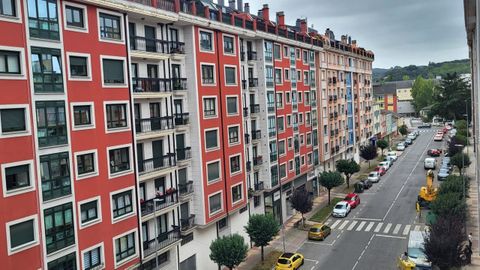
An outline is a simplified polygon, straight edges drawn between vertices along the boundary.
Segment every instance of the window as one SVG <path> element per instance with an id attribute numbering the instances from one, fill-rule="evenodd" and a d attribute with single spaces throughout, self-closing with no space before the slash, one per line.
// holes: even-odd
<path id="1" fill-rule="evenodd" d="M 207 65 L 203 64 L 201 65 L 202 75 L 202 84 L 206 84 L 206 85 L 210 84 L 215 84 L 214 73 L 214 66 L 212 65 Z"/>
<path id="2" fill-rule="evenodd" d="M 36 216 L 35 216 L 19 222 L 15 221 L 15 224 L 7 225 L 9 236 L 9 244 L 8 249 L 13 252 L 21 250 L 27 247 L 37 243 L 36 220 Z"/>
<path id="3" fill-rule="evenodd" d="M 283 141 L 279 141 L 278 146 L 278 153 L 280 156 L 285 154 L 286 153 L 285 144 L 285 140 L 281 140 Z"/>
<path id="4" fill-rule="evenodd" d="M 256 207 L 260 206 L 261 202 L 261 200 L 260 196 L 255 196 L 253 197 L 254 201 L 254 207 Z"/>
<path id="5" fill-rule="evenodd" d="M 230 36 L 223 36 L 224 46 L 224 53 L 227 54 L 235 54 L 234 45 L 234 38 Z"/>
<path id="6" fill-rule="evenodd" d="M 0 15 L 4 16 L 8 16 L 15 17 L 17 12 L 16 11 L 16 0 L 0 0 Z"/>
<path id="7" fill-rule="evenodd" d="M 242 184 L 240 184 L 231 188 L 232 196 L 232 200 L 233 204 L 234 204 L 242 200 L 243 199 Z"/>
<path id="8" fill-rule="evenodd" d="M 60 50 L 47 48 L 32 47 L 31 52 L 31 60 L 33 77 L 34 85 L 34 90 L 36 93 L 55 92 L 63 92 L 63 84 L 62 67 L 61 54 Z"/>
<path id="9" fill-rule="evenodd" d="M 278 117 L 277 120 L 277 126 L 278 132 L 283 132 L 285 130 L 284 123 L 284 117 L 282 116 L 280 117 Z"/>
<path id="10" fill-rule="evenodd" d="M 30 172 L 31 168 L 31 163 L 27 164 L 20 165 L 7 167 L 4 171 L 6 193 L 13 192 L 29 187 L 32 187 Z"/>
<path id="11" fill-rule="evenodd" d="M 234 115 L 238 114 L 238 104 L 237 99 L 239 99 L 235 96 L 236 97 L 227 97 L 227 113 L 230 115 Z"/>
<path id="12" fill-rule="evenodd" d="M 303 51 L 303 62 L 304 64 L 308 63 L 308 52 L 304 50 Z"/>
<path id="13" fill-rule="evenodd" d="M 205 131 L 205 142 L 206 148 L 207 150 L 217 148 L 219 147 L 218 142 L 218 130 L 214 129 L 216 130 L 211 130 Z"/>
<path id="14" fill-rule="evenodd" d="M 311 133 L 307 133 L 306 136 L 306 143 L 307 145 L 311 145 L 312 141 L 312 135 Z"/>
<path id="15" fill-rule="evenodd" d="M 211 215 L 217 212 L 221 211 L 222 207 L 222 198 L 221 193 L 218 193 L 209 197 L 209 209 L 210 215 Z"/>
<path id="16" fill-rule="evenodd" d="M 5 135 L 13 133 L 25 132 L 27 131 L 26 118 L 26 108 L 6 108 L 4 109 L 0 109 L 0 117 L 1 135 Z"/>
<path id="17" fill-rule="evenodd" d="M 293 170 L 293 160 L 290 160 L 288 164 L 288 170 L 291 171 Z"/>
<path id="18" fill-rule="evenodd" d="M 275 69 L 275 83 L 278 84 L 282 84 L 282 69 Z"/>
<path id="19" fill-rule="evenodd" d="M 76 269 L 76 259 L 75 252 L 74 252 L 64 256 L 63 256 L 59 258 L 48 263 L 47 266 L 48 270 L 59 270 L 72 269 Z"/>
<path id="20" fill-rule="evenodd" d="M 84 19 L 84 9 L 77 7 L 66 5 L 65 8 L 65 14 L 67 26 L 72 27 L 81 28 L 85 28 Z"/>
<path id="21" fill-rule="evenodd" d="M 280 93 L 276 93 L 276 107 L 279 108 L 283 108 L 283 93 L 279 92 Z"/>
<path id="22" fill-rule="evenodd" d="M 39 146 L 42 147 L 65 144 L 67 143 L 67 137 L 65 117 L 65 109 L 63 101 L 43 101 L 41 102 L 36 102 L 37 120 L 37 134 L 38 138 Z"/>
<path id="23" fill-rule="evenodd" d="M 286 122 L 287 127 L 291 127 L 292 123 L 292 119 L 291 115 L 287 115 L 287 119 L 286 117 L 287 121 L 287 124 Z"/>
<path id="24" fill-rule="evenodd" d="M 68 152 L 62 152 L 64 153 L 59 153 L 41 156 L 40 159 L 40 169 L 42 185 L 42 192 L 43 200 L 46 201 L 65 196 L 71 194 L 71 185 L 69 163 L 69 156 Z"/>
<path id="25" fill-rule="evenodd" d="M 128 171 L 131 169 L 130 164 L 130 151 L 129 147 L 126 147 L 122 148 L 109 150 L 109 162 L 110 174 L 120 173 L 121 172 Z"/>
<path id="26" fill-rule="evenodd" d="M 286 169 L 286 164 L 281 164 L 283 165 L 280 165 L 279 169 L 280 179 L 285 178 L 287 176 Z"/>
<path id="27" fill-rule="evenodd" d="M 230 127 L 228 128 L 229 134 L 229 142 L 230 144 L 234 144 L 239 143 L 239 127 L 237 126 L 233 126 L 235 127 Z"/>
<path id="28" fill-rule="evenodd" d="M 102 65 L 103 83 L 106 85 L 113 85 L 117 84 L 124 85 L 125 83 L 124 60 L 110 59 L 102 59 Z"/>
<path id="29" fill-rule="evenodd" d="M 46 243 L 47 255 L 55 251 L 62 249 L 75 243 L 75 232 L 73 218 L 72 205 L 71 203 L 68 203 L 44 210 L 45 241 Z"/>
<path id="30" fill-rule="evenodd" d="M 283 47 L 284 57 L 288 58 L 288 53 L 289 51 L 287 46 L 285 46 Z"/>
<path id="31" fill-rule="evenodd" d="M 274 56 L 274 59 L 277 60 L 281 60 L 281 49 L 280 45 L 276 44 L 274 44 L 273 52 Z"/>
<path id="32" fill-rule="evenodd" d="M 286 92 L 285 95 L 286 102 L 287 104 L 291 103 L 291 99 L 290 96 L 291 98 L 290 92 Z"/>
<path id="33" fill-rule="evenodd" d="M 213 51 L 212 33 L 210 32 L 200 31 L 200 49 L 204 51 Z"/>
<path id="34" fill-rule="evenodd" d="M 231 159 L 230 160 L 230 173 L 233 174 L 237 173 L 241 171 L 240 160 L 240 155 L 229 158 Z"/>
<path id="35" fill-rule="evenodd" d="M 96 165 L 95 158 L 95 153 L 91 152 L 93 153 L 81 154 L 76 157 L 77 167 L 77 173 L 79 176 L 96 172 L 95 163 Z"/>
<path id="36" fill-rule="evenodd" d="M 84 126 L 88 126 L 92 125 L 91 105 L 80 105 L 78 106 L 73 106 L 74 116 L 74 125 L 79 127 Z"/>
<path id="37" fill-rule="evenodd" d="M 91 223 L 91 222 L 99 219 L 98 208 L 98 200 L 94 200 L 80 205 L 81 217 L 81 224 Z"/>
<path id="38" fill-rule="evenodd" d="M 125 104 L 107 104 L 106 107 L 106 113 L 107 129 L 124 128 L 128 126 L 127 121 L 127 105 Z"/>
<path id="39" fill-rule="evenodd" d="M 128 214 L 133 213 L 134 209 L 132 202 L 132 192 L 133 191 L 130 190 L 123 192 L 112 195 L 112 206 L 113 218 L 115 219 Z"/>
<path id="40" fill-rule="evenodd" d="M 47 39 L 59 40 L 59 26 L 58 22 L 57 1 L 55 0 L 28 0 L 28 11 L 29 27 L 30 37 L 38 38 Z"/>
<path id="41" fill-rule="evenodd" d="M 226 85 L 236 85 L 236 68 L 234 67 L 225 67 L 225 77 Z"/>
<path id="42" fill-rule="evenodd" d="M 285 69 L 284 71 L 285 75 L 284 76 L 284 80 L 289 81 L 290 80 L 289 71 L 291 70 Z"/>
<path id="43" fill-rule="evenodd" d="M 122 29 L 121 31 L 122 25 L 121 18 L 118 16 L 113 15 L 99 12 L 100 35 L 101 39 L 118 40 L 122 40 Z"/>
<path id="44" fill-rule="evenodd" d="M 21 74 L 20 61 L 20 52 L 16 51 L 12 51 L 0 50 L 0 74 L 17 74 L 17 75 Z M 1 6 L 1 1 L 0 4 Z"/>
<path id="45" fill-rule="evenodd" d="M 94 269 L 102 264 L 103 259 L 102 258 L 102 250 L 103 246 L 101 245 L 100 245 L 83 253 L 83 269 L 86 270 Z"/>
<path id="46" fill-rule="evenodd" d="M 88 67 L 88 59 L 87 57 L 79 56 L 69 56 L 70 72 L 70 76 L 74 78 L 76 77 L 80 77 L 80 78 L 89 76 Z"/>
<path id="47" fill-rule="evenodd" d="M 292 144 L 292 138 L 290 138 L 292 137 L 288 138 L 287 142 L 288 140 L 288 149 L 292 149 L 293 145 Z"/>
<path id="48" fill-rule="evenodd" d="M 268 87 L 273 87 L 274 81 L 274 74 L 273 67 L 271 66 L 267 66 L 265 67 L 266 85 Z"/>
<path id="49" fill-rule="evenodd" d="M 209 183 L 220 179 L 220 163 L 221 162 L 217 161 L 215 162 L 214 162 L 207 164 L 207 175 L 208 181 Z"/>
<path id="50" fill-rule="evenodd" d="M 308 71 L 304 71 L 303 76 L 303 80 L 305 85 L 309 85 L 309 73 Z"/>
<path id="51" fill-rule="evenodd" d="M 117 264 L 123 260 L 136 254 L 135 239 L 135 231 L 124 236 L 115 239 L 115 256 L 116 254 L 115 260 L 116 264 Z"/>
<path id="52" fill-rule="evenodd" d="M 216 116 L 216 98 L 204 98 L 203 101 L 204 109 L 203 107 L 204 117 L 209 117 Z"/>

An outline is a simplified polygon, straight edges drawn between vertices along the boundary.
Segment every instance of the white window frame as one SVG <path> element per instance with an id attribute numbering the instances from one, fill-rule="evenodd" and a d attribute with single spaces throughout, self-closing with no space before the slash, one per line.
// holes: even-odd
<path id="1" fill-rule="evenodd" d="M 212 216 L 222 212 L 224 211 L 224 207 L 223 192 L 222 190 L 219 191 L 208 195 L 208 211 L 209 217 L 213 217 Z M 210 211 L 210 198 L 218 194 L 220 194 L 220 196 L 221 208 L 218 210 L 212 213 Z"/>
<path id="2" fill-rule="evenodd" d="M 233 87 L 238 86 L 238 71 L 236 66 L 234 65 L 224 65 L 224 70 L 225 86 L 228 87 Z M 233 84 L 227 83 L 226 78 L 226 68 L 234 68 L 235 72 L 235 83 Z"/>
<path id="3" fill-rule="evenodd" d="M 66 52 L 67 58 L 67 68 L 68 80 L 73 81 L 92 81 L 92 74 L 91 55 L 88 53 Z M 71 76 L 70 63 L 70 56 L 79 57 L 83 57 L 87 58 L 87 76 L 85 77 L 73 77 Z M 103 66 L 102 67 L 102 79 L 103 77 Z M 103 61 L 102 60 L 102 65 L 103 65 Z"/>
<path id="4" fill-rule="evenodd" d="M 209 95 L 210 96 L 203 96 L 202 99 L 202 105 L 201 103 L 202 109 L 202 113 L 203 119 L 209 119 L 218 118 L 218 103 L 217 96 L 213 96 Z M 206 99 L 211 99 L 211 98 L 215 99 L 215 115 L 210 116 L 206 116 L 205 114 L 204 101 Z"/>
<path id="5" fill-rule="evenodd" d="M 26 130 L 24 131 L 12 132 L 3 133 L 2 130 L 1 121 L 1 117 L 0 120 L 0 139 L 5 138 L 19 137 L 28 136 L 32 135 L 31 123 L 30 114 L 30 108 L 28 104 L 10 104 L 6 105 L 0 105 L 0 110 L 3 109 L 24 109 L 25 111 L 25 126 Z"/>
<path id="6" fill-rule="evenodd" d="M 113 256 L 115 268 L 117 268 L 127 263 L 135 258 L 139 257 L 139 249 L 140 247 L 138 241 L 138 232 L 137 227 L 133 229 L 128 231 L 121 234 L 117 235 L 112 238 Z M 117 239 L 132 233 L 134 233 L 133 240 L 134 238 L 135 244 L 135 254 L 134 254 L 129 257 L 125 258 L 121 261 L 118 262 L 117 260 L 115 251 L 116 249 L 115 243 Z"/>
<path id="7" fill-rule="evenodd" d="M 72 31 L 76 32 L 87 33 L 89 32 L 88 17 L 88 11 L 87 6 L 67 1 L 63 1 L 62 4 L 62 10 L 64 17 L 63 16 L 64 25 L 64 29 L 68 31 Z M 83 17 L 84 27 L 82 28 L 78 27 L 68 26 L 66 16 L 66 6 L 70 6 L 75 7 L 81 9 L 83 9 Z M 97 27 L 100 27 L 99 23 Z"/>
<path id="8" fill-rule="evenodd" d="M 277 147 L 277 152 L 280 158 L 281 157 L 286 156 L 287 152 L 288 145 L 287 144 L 287 139 L 280 139 L 282 140 L 278 140 Z M 280 144 L 284 144 L 284 153 L 280 154 L 279 150 L 279 146 Z"/>
<path id="9" fill-rule="evenodd" d="M 209 53 L 214 54 L 215 52 L 215 35 L 213 31 L 202 28 L 199 28 L 197 33 L 198 37 L 198 39 L 199 51 L 205 53 Z M 208 50 L 202 49 L 201 42 L 201 37 L 200 32 L 203 32 L 210 33 L 212 38 L 211 44 L 212 42 L 212 50 Z"/>
<path id="10" fill-rule="evenodd" d="M 122 145 L 116 145 L 108 147 L 107 146 L 106 152 L 107 158 L 108 178 L 111 179 L 119 177 L 133 173 L 133 168 L 134 166 L 132 154 L 132 145 L 130 144 L 124 144 Z M 109 151 L 122 148 L 126 148 L 124 147 L 128 147 L 129 151 L 129 155 L 130 169 L 126 171 L 124 171 L 117 173 L 112 174 L 110 170 L 110 160 Z"/>
<path id="11" fill-rule="evenodd" d="M 212 160 L 205 163 L 205 170 L 206 174 L 207 186 L 221 181 L 222 179 L 222 166 L 221 159 L 214 159 L 216 160 Z M 209 181 L 208 176 L 208 165 L 213 163 L 217 163 L 218 161 L 219 165 L 219 178 L 211 181 Z"/>
<path id="12" fill-rule="evenodd" d="M 95 115 L 95 109 L 94 102 L 74 102 L 70 103 L 71 120 L 72 126 L 72 131 L 78 131 L 83 130 L 94 129 L 96 128 Z M 90 125 L 80 126 L 75 125 L 74 112 L 74 107 L 77 106 L 90 106 L 91 110 L 90 111 L 91 122 L 92 122 Z"/>
<path id="13" fill-rule="evenodd" d="M 26 73 L 26 69 L 27 67 L 25 63 L 25 48 L 20 47 L 6 46 L 0 46 L 0 50 L 19 52 L 19 60 L 20 74 L 0 74 L 0 79 L 5 80 L 26 80 L 27 78 Z M 0 20 L 7 18 L 5 17 L 4 17 L 0 16 Z M 19 13 L 21 13 L 22 9 L 18 9 Z M 23 22 L 19 21 L 17 22 L 21 23 Z"/>
<path id="14" fill-rule="evenodd" d="M 236 56 L 237 48 L 236 48 L 237 46 L 236 37 L 228 34 L 222 34 L 222 50 L 224 55 L 229 56 Z M 233 39 L 233 53 L 231 53 L 225 52 L 224 43 L 223 44 L 225 37 L 229 37 Z M 213 44 L 213 39 L 212 42 Z"/>
<path id="15" fill-rule="evenodd" d="M 288 161 L 287 170 L 287 175 L 288 173 L 288 172 L 292 172 L 294 169 L 294 161 L 295 160 L 291 159 Z M 290 166 L 290 162 L 292 165 L 293 166 Z"/>
<path id="16" fill-rule="evenodd" d="M 241 182 L 236 184 L 235 184 L 230 187 L 230 191 L 232 195 L 231 197 L 231 201 L 232 205 L 236 205 L 244 201 L 244 196 L 245 198 L 244 194 L 243 183 Z M 232 189 L 238 186 L 239 186 L 240 186 L 241 194 L 241 199 L 237 201 L 234 201 Z"/>
<path id="17" fill-rule="evenodd" d="M 79 227 L 80 230 L 94 225 L 102 222 L 102 211 L 101 207 L 102 207 L 101 199 L 100 195 L 95 197 L 90 198 L 77 202 L 77 203 Z M 81 206 L 92 201 L 97 201 L 97 215 L 98 215 L 97 219 L 86 222 L 87 223 L 82 223 L 81 212 Z"/>
<path id="18" fill-rule="evenodd" d="M 98 160 L 98 153 L 97 149 L 92 149 L 90 150 L 82 151 L 74 153 L 74 161 L 75 167 L 74 165 L 75 172 L 75 176 L 76 180 L 81 180 L 97 176 L 99 175 Z M 89 154 L 93 153 L 94 155 L 94 161 L 95 171 L 81 175 L 79 175 L 77 163 L 77 157 L 81 155 Z"/>
<path id="19" fill-rule="evenodd" d="M 229 146 L 233 146 L 238 145 L 242 143 L 242 139 L 240 126 L 239 124 L 234 124 L 236 125 L 229 125 L 227 126 L 228 140 L 228 144 Z M 238 142 L 234 143 L 230 143 L 230 136 L 229 129 L 234 127 L 237 127 L 238 129 Z"/>
<path id="20" fill-rule="evenodd" d="M 109 202 L 110 210 L 111 224 L 114 224 L 130 218 L 135 216 L 136 218 L 136 214 L 137 210 L 136 211 L 137 201 L 134 186 L 130 186 L 132 187 L 129 187 L 113 191 L 109 193 Z M 113 203 L 112 205 L 113 196 L 117 194 L 125 192 L 126 191 L 131 191 L 132 197 L 131 201 L 132 207 L 132 212 L 129 213 L 116 218 L 114 218 L 113 213 Z"/>
<path id="21" fill-rule="evenodd" d="M 6 227 L 6 232 L 7 250 L 8 256 L 18 253 L 31 248 L 35 246 L 39 245 L 39 234 L 40 234 L 38 226 L 38 218 L 37 213 L 33 215 L 27 216 L 22 218 L 7 222 L 5 225 Z M 30 242 L 14 248 L 14 249 L 11 248 L 10 227 L 13 225 L 15 225 L 29 220 L 33 220 L 34 240 L 35 241 Z"/>
<path id="22" fill-rule="evenodd" d="M 204 140 L 205 150 L 206 152 L 210 152 L 215 151 L 220 149 L 220 141 L 219 128 L 217 127 L 214 128 L 204 129 Z M 217 146 L 213 148 L 207 148 L 207 141 L 206 134 L 208 131 L 212 131 L 215 130 L 217 131 Z"/>
<path id="23" fill-rule="evenodd" d="M 287 165 L 288 166 L 286 162 L 284 162 L 280 164 L 279 165 L 278 167 L 279 173 L 278 175 L 280 180 L 283 179 L 289 178 L 288 177 L 288 169 Z M 285 167 L 285 176 L 283 177 L 281 177 L 281 173 L 280 170 L 281 172 L 280 168 L 284 165 Z"/>
<path id="24" fill-rule="evenodd" d="M 111 133 L 123 132 L 132 130 L 131 129 L 131 125 L 130 110 L 129 102 L 131 101 L 125 100 L 119 100 L 115 101 L 104 101 L 103 106 L 104 124 L 105 132 L 106 134 Z M 119 105 L 117 104 L 123 105 L 121 104 L 126 105 L 126 118 L 127 126 L 125 127 L 110 129 L 108 129 L 107 118 L 107 105 Z"/>
<path id="25" fill-rule="evenodd" d="M 237 95 L 226 95 L 225 99 L 226 103 L 226 108 L 227 116 L 239 116 L 240 112 L 239 100 L 239 96 Z M 228 101 L 227 103 L 228 98 L 232 98 L 232 97 L 236 98 L 237 112 L 238 113 L 233 114 L 229 113 L 228 110 Z"/>
<path id="26" fill-rule="evenodd" d="M 82 267 L 81 269 L 83 270 L 84 264 L 84 259 L 85 253 L 90 252 L 90 251 L 99 247 L 100 247 L 101 262 L 100 266 L 96 266 L 98 267 L 94 269 L 98 270 L 105 269 L 105 255 L 104 242 L 101 242 L 97 244 L 89 247 L 85 249 L 81 250 L 81 256 L 80 258 Z"/>
<path id="27" fill-rule="evenodd" d="M 127 72 L 128 71 L 127 66 L 127 61 L 126 57 L 115 56 L 107 55 L 100 55 L 101 76 L 102 89 L 103 88 L 126 88 L 128 87 L 128 83 Z M 103 61 L 104 59 L 109 60 L 119 60 L 123 61 L 123 67 L 124 83 L 122 84 L 105 84 L 104 79 L 104 72 Z"/>
<path id="28" fill-rule="evenodd" d="M 9 163 L 5 163 L 1 164 L 1 169 L 2 181 L 3 197 L 5 198 L 33 191 L 36 189 L 34 171 L 33 165 L 34 166 L 33 160 L 23 160 L 25 161 L 20 161 Z M 29 176 L 30 184 L 29 186 L 10 191 L 7 191 L 6 180 L 6 169 L 8 168 L 17 166 L 21 166 L 22 165 L 29 165 Z"/>
<path id="29" fill-rule="evenodd" d="M 283 85 L 284 77 L 284 69 L 280 68 L 274 68 L 274 84 L 277 85 Z M 279 70 L 280 72 L 280 82 L 279 84 L 276 80 L 276 71 Z M 276 60 L 279 61 L 281 60 Z"/>
<path id="30" fill-rule="evenodd" d="M 125 38 L 124 19 L 123 14 L 103 9 L 97 8 L 96 11 L 97 26 L 97 30 L 98 40 L 101 42 L 120 44 L 124 45 L 125 43 Z M 101 37 L 100 24 L 100 13 L 103 13 L 115 16 L 118 16 L 120 19 L 120 29 L 121 39 L 119 40 L 104 39 Z M 103 77 L 102 80 L 103 82 Z"/>
<path id="31" fill-rule="evenodd" d="M 277 132 L 280 134 L 285 132 L 286 131 L 285 116 L 281 115 L 276 118 Z M 281 131 L 279 128 L 278 123 L 278 119 L 281 118 L 282 120 L 283 125 L 283 129 Z"/>
<path id="32" fill-rule="evenodd" d="M 201 86 L 208 86 L 212 87 L 217 86 L 216 69 L 216 64 L 214 63 L 201 62 L 200 65 L 200 80 Z M 208 66 L 212 66 L 213 68 L 213 83 L 211 84 L 204 84 L 203 81 L 202 66 L 204 66 L 204 65 Z"/>
<path id="33" fill-rule="evenodd" d="M 283 81 L 289 82 L 291 79 L 290 68 L 284 68 L 283 73 Z M 288 76 L 285 76 L 286 72 L 284 71 L 288 71 Z"/>
<path id="34" fill-rule="evenodd" d="M 229 168 L 229 172 L 230 176 L 234 176 L 242 173 L 243 171 L 243 161 L 241 153 L 236 153 L 238 154 L 229 155 L 228 160 Z M 231 171 L 232 167 L 231 162 L 231 158 L 237 157 L 238 155 L 239 159 L 239 165 L 240 170 L 235 172 L 233 172 Z"/>
<path id="35" fill-rule="evenodd" d="M 306 139 L 305 137 L 306 143 L 307 146 L 312 145 L 313 137 L 312 139 L 312 134 L 311 132 L 307 132 L 306 135 Z M 308 137 L 310 137 L 310 143 L 308 143 Z"/>

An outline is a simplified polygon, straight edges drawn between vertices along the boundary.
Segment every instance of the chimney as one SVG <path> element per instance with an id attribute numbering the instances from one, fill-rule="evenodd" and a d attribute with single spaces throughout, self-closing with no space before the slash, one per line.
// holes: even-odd
<path id="1" fill-rule="evenodd" d="M 243 0 L 237 0 L 237 10 L 241 12 L 243 12 Z"/>
<path id="2" fill-rule="evenodd" d="M 300 19 L 300 26 L 299 24 L 300 29 L 300 33 L 306 34 L 308 31 L 307 19 L 306 18 L 304 19 Z"/>
<path id="3" fill-rule="evenodd" d="M 276 13 L 276 20 L 277 24 L 280 28 L 284 28 L 285 26 L 285 16 L 283 11 L 281 11 Z"/>
<path id="4" fill-rule="evenodd" d="M 356 40 L 352 40 L 351 43 L 352 47 L 355 48 L 357 47 L 357 41 Z"/>
<path id="5" fill-rule="evenodd" d="M 348 43 L 347 42 L 347 36 L 346 35 L 342 35 L 341 38 L 341 42 L 344 44 Z"/>
<path id="6" fill-rule="evenodd" d="M 218 0 L 218 5 L 221 6 L 225 6 L 224 0 Z"/>
<path id="7" fill-rule="evenodd" d="M 270 21 L 269 18 L 269 9 L 268 4 L 264 4 L 262 10 L 261 8 L 261 12 L 263 20 L 268 21 L 266 22 Z"/>
<path id="8" fill-rule="evenodd" d="M 229 0 L 229 8 L 234 9 L 235 9 L 235 0 Z"/>
<path id="9" fill-rule="evenodd" d="M 250 13 L 249 3 L 245 3 L 244 6 L 244 12 L 246 13 Z"/>

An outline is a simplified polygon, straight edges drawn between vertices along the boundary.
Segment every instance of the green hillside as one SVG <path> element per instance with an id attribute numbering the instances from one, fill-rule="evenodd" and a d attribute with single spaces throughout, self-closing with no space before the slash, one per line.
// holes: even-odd
<path id="1" fill-rule="evenodd" d="M 402 67 L 397 66 L 386 70 L 384 69 L 373 69 L 373 79 L 375 82 L 384 81 L 397 81 L 402 80 L 406 78 L 410 79 L 414 79 L 420 75 L 425 78 L 434 78 L 437 76 L 444 76 L 448 73 L 453 73 L 455 72 L 461 74 L 470 73 L 470 64 L 469 59 L 465 59 L 461 60 L 457 60 L 438 63 L 429 62 L 428 66 L 419 66 L 413 65 Z"/>

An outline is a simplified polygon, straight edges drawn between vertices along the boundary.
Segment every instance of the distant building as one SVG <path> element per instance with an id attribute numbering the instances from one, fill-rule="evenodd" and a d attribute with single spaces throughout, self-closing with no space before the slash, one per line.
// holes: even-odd
<path id="1" fill-rule="evenodd" d="M 374 96 L 376 102 L 379 103 L 380 109 L 388 110 L 397 113 L 402 116 L 411 116 L 415 114 L 415 111 L 413 105 L 413 98 L 411 92 L 414 80 L 403 81 L 389 82 L 381 84 L 377 84 L 373 86 Z"/>

